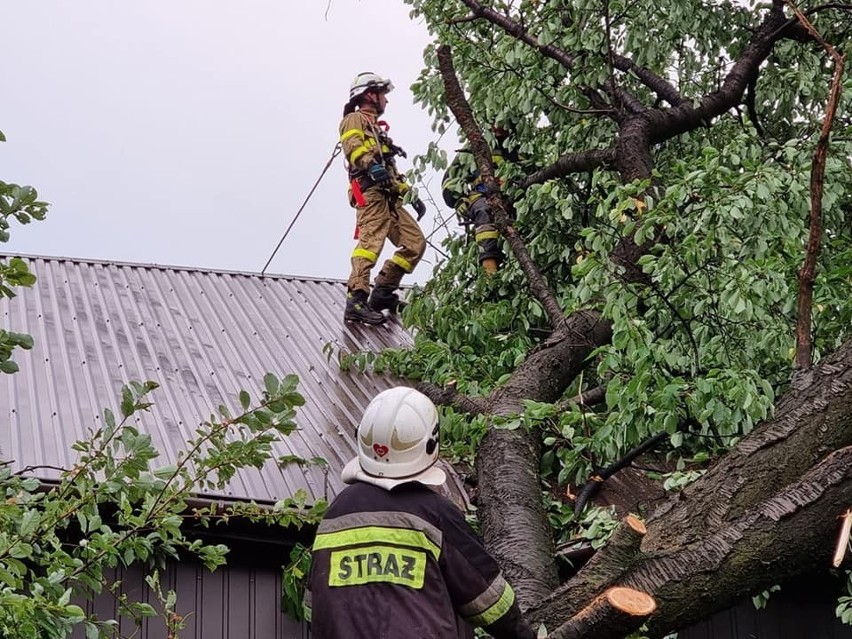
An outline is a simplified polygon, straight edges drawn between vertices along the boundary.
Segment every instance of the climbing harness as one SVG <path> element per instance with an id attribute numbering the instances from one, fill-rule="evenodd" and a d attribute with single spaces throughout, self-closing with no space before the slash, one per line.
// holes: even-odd
<path id="1" fill-rule="evenodd" d="M 261 271 L 262 278 L 306 206 L 335 159 L 342 151 L 342 145 L 339 141 L 335 146 L 329 159 L 301 205 L 285 230 L 281 238 Z M 351 179 L 351 184 L 354 198 L 359 205 L 364 205 L 362 187 L 358 179 Z M 436 208 L 443 223 L 425 238 L 431 248 L 445 257 L 449 257 L 429 240 L 438 231 L 448 223 L 440 215 L 440 209 Z M 402 148 L 391 144 L 391 154 L 404 157 L 408 156 Z M 382 125 L 386 132 L 389 127 L 384 120 L 377 123 Z M 357 226 L 355 235 L 357 240 Z M 425 187 L 421 181 L 421 186 Z"/>

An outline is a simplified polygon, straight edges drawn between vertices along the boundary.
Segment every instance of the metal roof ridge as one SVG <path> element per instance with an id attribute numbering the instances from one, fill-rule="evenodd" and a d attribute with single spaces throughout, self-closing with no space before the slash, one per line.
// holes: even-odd
<path id="1" fill-rule="evenodd" d="M 95 264 L 119 267 L 153 269 L 163 271 L 184 271 L 211 274 L 232 275 L 248 277 L 255 277 L 261 279 L 282 279 L 290 281 L 303 281 L 336 284 L 346 284 L 346 280 L 334 278 L 326 278 L 311 276 L 267 273 L 262 275 L 258 272 L 205 267 L 136 262 L 95 258 L 41 255 L 34 254 L 0 251 L 0 258 L 15 257 L 28 259 L 72 263 Z"/>

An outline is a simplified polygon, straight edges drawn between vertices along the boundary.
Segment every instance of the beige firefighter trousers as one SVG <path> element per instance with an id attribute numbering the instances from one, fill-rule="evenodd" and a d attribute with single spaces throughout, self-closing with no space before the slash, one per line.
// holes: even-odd
<path id="1" fill-rule="evenodd" d="M 384 264 L 379 275 L 376 279 L 376 285 L 397 288 L 404 273 L 411 273 L 424 254 L 426 246 L 426 240 L 417 222 L 402 206 L 400 196 L 390 196 L 380 188 L 374 187 L 366 190 L 363 195 L 366 202 L 365 206 L 356 208 L 356 218 L 359 231 L 359 240 L 351 256 L 351 271 L 348 283 L 349 290 L 370 292 L 370 273 L 382 251 L 386 238 L 398 249 Z"/>

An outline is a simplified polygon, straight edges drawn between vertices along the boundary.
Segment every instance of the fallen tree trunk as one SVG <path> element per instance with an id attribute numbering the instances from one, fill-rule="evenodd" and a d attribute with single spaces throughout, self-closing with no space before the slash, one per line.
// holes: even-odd
<path id="1" fill-rule="evenodd" d="M 553 560 L 555 550 L 552 535 L 541 498 L 541 484 L 538 472 L 540 453 L 537 435 L 531 435 L 522 429 L 511 430 L 491 428 L 477 451 L 478 499 L 478 514 L 482 527 L 485 544 L 497 559 L 507 579 L 513 584 L 519 601 L 525 608 L 538 602 L 558 585 L 557 565 Z M 547 341 L 534 350 L 516 370 L 511 379 L 488 398 L 492 415 L 503 416 L 523 412 L 523 399 L 552 403 L 560 396 L 569 380 L 575 378 L 586 364 L 589 353 L 612 338 L 610 324 L 601 320 L 597 313 L 583 311 L 569 316 Z"/>
<path id="2" fill-rule="evenodd" d="M 653 595 L 659 607 L 649 620 L 649 636 L 659 636 L 694 622 L 728 606 L 739 597 L 768 588 L 798 574 L 829 565 L 840 515 L 852 504 L 852 340 L 807 375 L 779 402 L 775 417 L 759 426 L 700 480 L 665 503 L 647 523 L 647 531 L 636 554 L 625 560 L 623 544 L 604 547 L 589 565 L 527 613 L 530 621 L 552 627 L 578 613 L 581 607 L 609 586 L 624 585 Z M 600 565 L 624 565 L 624 572 L 610 567 L 602 580 Z"/>
<path id="3" fill-rule="evenodd" d="M 649 528 L 648 540 L 652 546 L 665 545 L 665 541 L 657 536 L 680 543 L 688 543 L 702 536 L 702 530 L 715 529 L 726 520 L 735 518 L 761 502 L 780 488 L 798 480 L 821 459 L 831 452 L 852 444 L 852 340 L 845 343 L 816 367 L 799 375 L 788 393 L 777 402 L 774 418 L 760 425 L 720 460 L 702 479 L 686 489 L 683 494 L 692 503 L 701 503 L 704 510 L 701 514 L 685 512 L 676 501 L 669 501 L 658 510 L 655 519 L 665 519 L 665 532 L 657 527 Z"/>

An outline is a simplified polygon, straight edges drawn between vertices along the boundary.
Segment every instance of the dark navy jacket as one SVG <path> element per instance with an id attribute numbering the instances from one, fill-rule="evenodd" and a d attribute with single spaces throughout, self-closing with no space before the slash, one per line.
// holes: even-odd
<path id="1" fill-rule="evenodd" d="M 311 614 L 311 635 L 317 639 L 452 639 L 466 635 L 465 622 L 481 627 L 498 639 L 533 639 L 535 634 L 523 620 L 512 589 L 502 576 L 499 569 L 457 507 L 444 497 L 417 483 L 407 483 L 388 491 L 370 484 L 359 482 L 348 487 L 334 500 L 319 527 L 314 545 L 308 597 Z"/>

